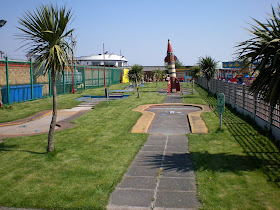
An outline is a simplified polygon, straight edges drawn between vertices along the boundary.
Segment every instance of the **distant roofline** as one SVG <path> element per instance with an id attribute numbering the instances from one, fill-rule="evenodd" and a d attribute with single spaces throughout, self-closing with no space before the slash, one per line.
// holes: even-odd
<path id="1" fill-rule="evenodd" d="M 108 61 L 122 61 L 127 62 L 127 59 L 123 56 L 115 54 L 95 54 L 95 55 L 86 56 L 74 57 L 74 60 L 87 61 L 103 61 L 104 59 L 104 55 L 105 55 L 105 60 Z"/>

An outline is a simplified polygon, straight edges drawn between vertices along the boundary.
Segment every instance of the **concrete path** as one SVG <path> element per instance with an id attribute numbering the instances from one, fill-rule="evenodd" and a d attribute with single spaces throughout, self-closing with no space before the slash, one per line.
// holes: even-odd
<path id="1" fill-rule="evenodd" d="M 182 101 L 181 94 L 179 93 L 166 93 L 166 97 L 163 103 L 182 103 Z"/>
<path id="2" fill-rule="evenodd" d="M 181 209 L 199 209 L 199 204 L 195 180 L 195 175 L 189 155 L 188 146 L 188 140 L 185 134 L 190 133 L 188 122 L 186 116 L 189 112 L 198 111 L 196 107 L 165 106 L 149 107 L 149 111 L 155 113 L 155 117 L 147 133 L 154 134 L 149 136 L 147 141 L 138 154 L 120 183 L 112 194 L 107 209 L 111 210 L 116 209 L 121 209 L 125 210 L 132 209 Z M 168 94 L 164 103 L 183 103 L 179 94 Z M 165 126 L 170 121 L 176 126 Z"/>

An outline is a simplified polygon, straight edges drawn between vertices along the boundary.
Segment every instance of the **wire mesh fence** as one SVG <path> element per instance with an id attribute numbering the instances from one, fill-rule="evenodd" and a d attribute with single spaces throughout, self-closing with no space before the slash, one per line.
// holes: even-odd
<path id="1" fill-rule="evenodd" d="M 38 68 L 35 67 L 31 60 L 26 62 L 10 60 L 7 58 L 4 60 L 0 60 L 0 100 L 4 104 L 8 105 L 17 102 L 27 101 L 52 96 L 51 85 L 51 77 L 50 73 L 45 71 L 44 67 Z M 77 90 L 81 89 L 94 88 L 100 87 L 105 85 L 111 85 L 120 83 L 121 79 L 121 69 L 117 68 L 86 66 L 78 66 L 74 65 L 66 68 L 61 72 L 57 73 L 56 77 L 57 95 L 71 93 L 73 89 Z"/>

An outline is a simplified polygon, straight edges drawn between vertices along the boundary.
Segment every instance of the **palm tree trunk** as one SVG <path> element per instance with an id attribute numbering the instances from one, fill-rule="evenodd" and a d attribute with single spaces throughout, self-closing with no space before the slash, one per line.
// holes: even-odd
<path id="1" fill-rule="evenodd" d="M 157 87 L 157 78 L 156 80 L 156 89 Z"/>
<path id="2" fill-rule="evenodd" d="M 140 98 L 139 88 L 137 80 L 137 79 L 136 77 L 136 81 L 137 93 L 137 97 Z"/>
<path id="3" fill-rule="evenodd" d="M 51 81 L 52 86 L 53 104 L 52 120 L 51 122 L 48 137 L 48 147 L 47 152 L 50 152 L 54 150 L 54 134 L 56 125 L 57 113 L 57 101 L 56 84 L 56 76 L 53 70 L 51 73 L 52 78 Z"/>

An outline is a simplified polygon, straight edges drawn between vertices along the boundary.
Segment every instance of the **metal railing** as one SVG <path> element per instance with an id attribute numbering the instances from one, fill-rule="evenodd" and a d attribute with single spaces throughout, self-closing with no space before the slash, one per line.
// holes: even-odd
<path id="1" fill-rule="evenodd" d="M 35 68 L 31 60 L 27 61 L 19 61 L 9 60 L 6 56 L 6 60 L 0 60 L 0 100 L 4 104 L 8 105 L 17 102 L 33 100 L 40 98 L 48 97 L 52 96 L 51 85 L 51 74 L 44 72 L 44 68 Z M 107 85 L 118 84 L 121 80 L 121 69 L 117 68 L 100 67 L 92 66 L 79 66 L 75 65 L 64 69 L 64 71 L 57 73 L 56 83 L 57 89 L 57 95 L 71 93 L 73 88 L 73 82 L 75 90 L 81 89 L 94 88 L 104 86 L 104 80 Z"/>

